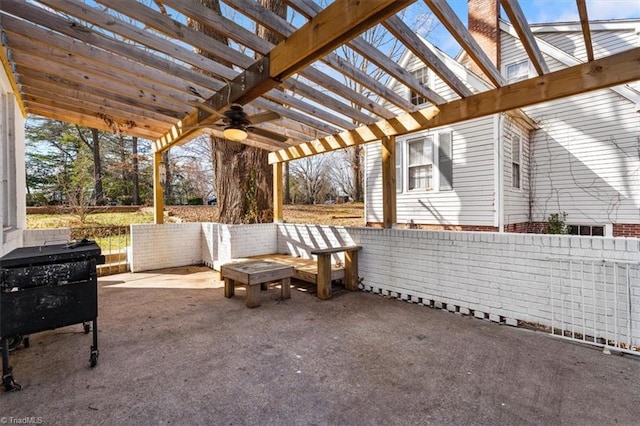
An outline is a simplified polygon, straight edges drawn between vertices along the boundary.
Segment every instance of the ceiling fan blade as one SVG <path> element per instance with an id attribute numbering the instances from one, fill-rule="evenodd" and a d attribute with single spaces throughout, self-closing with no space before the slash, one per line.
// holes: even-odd
<path id="1" fill-rule="evenodd" d="M 254 127 L 249 127 L 251 128 L 247 128 L 247 130 L 257 135 L 265 137 L 280 142 L 286 142 L 289 138 L 286 136 L 265 129 Z"/>
<path id="2" fill-rule="evenodd" d="M 267 111 L 259 113 L 258 113 L 248 117 L 249 122 L 252 124 L 257 124 L 268 121 L 275 120 L 276 120 L 282 117 L 277 113 L 272 111 Z"/>
<path id="3" fill-rule="evenodd" d="M 189 101 L 188 103 L 192 106 L 214 115 L 220 119 L 225 117 L 224 115 L 205 103 L 194 101 Z"/>

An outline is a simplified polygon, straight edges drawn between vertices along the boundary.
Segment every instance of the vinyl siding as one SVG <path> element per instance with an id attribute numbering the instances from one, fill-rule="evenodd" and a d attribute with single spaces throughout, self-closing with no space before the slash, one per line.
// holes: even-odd
<path id="1" fill-rule="evenodd" d="M 632 28 L 627 30 L 612 30 L 592 31 L 592 45 L 594 49 L 594 56 L 597 58 L 623 51 L 639 45 L 639 37 Z M 571 55 L 582 61 L 586 62 L 586 52 L 583 38 L 581 32 L 568 32 L 540 33 L 536 33 L 535 36 L 541 39 Z"/>
<path id="2" fill-rule="evenodd" d="M 538 121 L 541 128 L 532 134 L 532 177 L 534 185 L 535 201 L 533 212 L 533 221 L 545 221 L 551 213 L 567 212 L 567 223 L 582 224 L 628 223 L 640 223 L 640 160 L 639 156 L 640 132 L 640 115 L 635 110 L 635 105 L 610 90 L 603 90 L 562 100 L 527 108 L 527 112 Z"/>
<path id="3" fill-rule="evenodd" d="M 460 225 L 493 226 L 495 217 L 494 202 L 494 117 L 488 117 L 459 124 L 451 127 L 433 129 L 434 133 L 452 131 L 453 157 L 453 191 L 405 191 L 397 194 L 397 215 L 398 223 L 410 223 Z M 367 206 L 366 217 L 367 222 L 382 222 L 382 185 L 380 143 L 367 145 L 366 156 L 366 202 Z M 434 166 L 434 176 L 438 173 Z M 415 133 L 407 138 L 415 137 Z M 398 141 L 406 139 L 398 137 Z M 402 169 L 406 174 L 406 166 Z"/>
<path id="4" fill-rule="evenodd" d="M 529 131 L 518 120 L 508 117 L 504 119 L 502 143 L 503 145 L 504 207 L 504 224 L 511 224 L 520 223 L 529 221 L 529 206 L 530 184 L 529 176 L 530 166 L 530 154 Z M 514 133 L 521 137 L 522 155 L 520 166 L 521 173 L 520 188 L 513 188 L 512 183 L 512 137 Z"/>

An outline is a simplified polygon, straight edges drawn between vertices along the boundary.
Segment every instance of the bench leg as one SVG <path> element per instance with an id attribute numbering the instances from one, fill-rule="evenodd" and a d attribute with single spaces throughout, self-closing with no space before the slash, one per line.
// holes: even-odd
<path id="1" fill-rule="evenodd" d="M 260 295 L 261 285 L 247 285 L 247 294 L 246 305 L 248 308 L 252 308 L 259 307 L 260 305 L 261 293 Z"/>
<path id="2" fill-rule="evenodd" d="M 358 290 L 358 251 L 345 251 L 345 277 L 344 279 L 345 289 L 350 291 L 354 291 Z"/>
<path id="3" fill-rule="evenodd" d="M 324 300 L 326 299 L 330 299 L 332 295 L 331 282 L 331 254 L 320 254 L 317 258 L 317 297 Z"/>
<path id="4" fill-rule="evenodd" d="M 282 299 L 288 299 L 291 297 L 290 294 L 290 287 L 291 279 L 289 278 L 283 278 L 281 284 L 281 295 Z"/>
<path id="5" fill-rule="evenodd" d="M 226 298 L 230 298 L 234 296 L 234 292 L 235 284 L 234 280 L 228 278 L 224 278 L 225 285 L 224 288 L 224 293 Z"/>

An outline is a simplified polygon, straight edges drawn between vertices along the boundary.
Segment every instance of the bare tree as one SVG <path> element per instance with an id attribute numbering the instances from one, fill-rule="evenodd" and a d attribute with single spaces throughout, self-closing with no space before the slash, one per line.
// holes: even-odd
<path id="1" fill-rule="evenodd" d="M 325 201 L 334 192 L 329 179 L 328 166 L 328 156 L 322 155 L 320 156 L 308 157 L 298 160 L 292 161 L 290 165 L 290 171 L 295 180 L 295 196 L 300 199 L 305 204 L 314 204 Z"/>

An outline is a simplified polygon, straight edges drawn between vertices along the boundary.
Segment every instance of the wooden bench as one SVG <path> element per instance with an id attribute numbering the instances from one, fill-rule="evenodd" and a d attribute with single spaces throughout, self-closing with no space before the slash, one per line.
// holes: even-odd
<path id="1" fill-rule="evenodd" d="M 332 294 L 331 284 L 332 278 L 331 255 L 336 253 L 345 252 L 344 279 L 345 290 L 353 291 L 357 290 L 359 277 L 358 274 L 358 261 L 357 256 L 358 252 L 363 247 L 354 245 L 352 246 L 347 246 L 312 250 L 310 253 L 317 256 L 317 276 L 316 280 L 317 288 L 317 297 L 324 300 L 331 298 Z"/>
<path id="2" fill-rule="evenodd" d="M 270 282 L 281 281 L 281 295 L 284 300 L 290 298 L 290 280 L 294 273 L 294 268 L 290 266 L 281 264 L 274 262 L 253 260 L 241 262 L 229 263 L 221 266 L 221 275 L 224 279 L 225 285 L 225 297 L 230 298 L 234 296 L 236 283 L 245 285 L 247 294 L 246 307 L 253 308 L 260 306 L 260 290 L 265 287 Z"/>
<path id="3" fill-rule="evenodd" d="M 250 261 L 268 261 L 290 266 L 294 268 L 293 278 L 317 285 L 317 296 L 321 299 L 327 299 L 331 297 L 331 282 L 337 280 L 343 280 L 346 289 L 352 291 L 357 290 L 359 277 L 358 268 L 357 253 L 363 247 L 354 245 L 350 245 L 331 248 L 313 250 L 309 253 L 317 256 L 317 260 L 298 257 L 286 254 L 269 254 L 233 259 L 230 263 Z M 331 255 L 341 252 L 345 253 L 345 264 L 331 264 Z M 219 269 L 218 268 L 214 263 L 214 268 Z"/>

